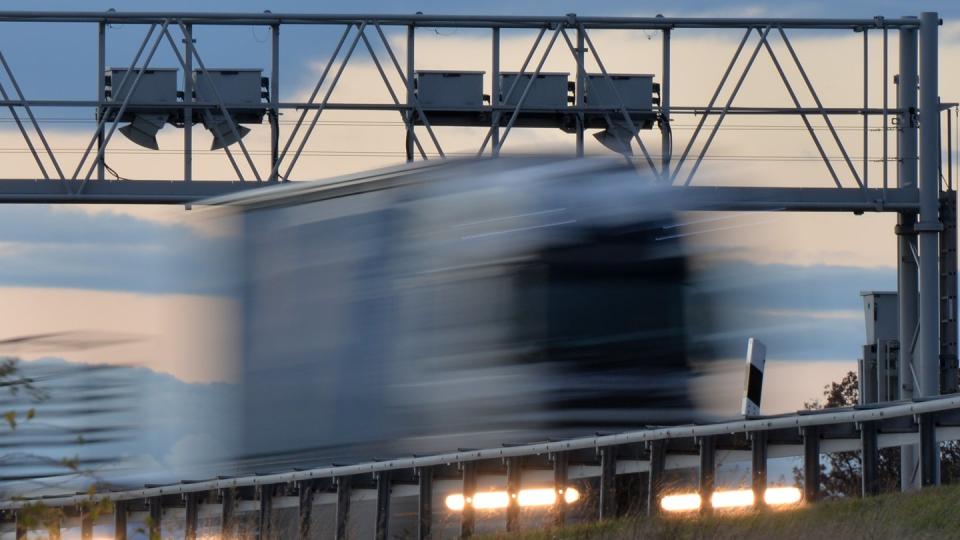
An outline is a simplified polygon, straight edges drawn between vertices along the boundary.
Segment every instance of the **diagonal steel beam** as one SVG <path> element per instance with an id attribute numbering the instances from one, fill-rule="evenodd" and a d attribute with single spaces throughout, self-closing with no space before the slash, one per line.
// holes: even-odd
<path id="1" fill-rule="evenodd" d="M 441 158 L 446 157 L 433 130 L 422 108 L 418 98 L 415 93 L 410 96 L 410 101 L 416 110 L 433 142 Z M 375 23 L 375 27 L 382 42 L 395 68 L 402 79 L 406 77 L 379 23 Z M 423 150 L 415 134 L 412 130 L 412 117 L 410 117 L 410 124 L 407 124 L 421 153 L 424 154 Z M 404 113 L 405 121 L 408 115 Z"/>
<path id="2" fill-rule="evenodd" d="M 37 164 L 45 180 L 50 180 L 50 178 L 45 167 L 36 150 L 29 135 L 24 127 L 22 122 L 13 105 L 7 105 L 8 108 L 17 126 Z M 2 96 L 4 100 L 9 100 L 9 96 L 1 83 L 0 86 L 0 96 Z"/>
<path id="3" fill-rule="evenodd" d="M 240 168 L 228 146 L 222 136 L 218 132 L 214 131 L 212 133 L 215 139 L 220 141 L 228 161 L 237 175 L 238 180 L 245 181 L 245 179 Z M 186 58 L 181 54 L 168 29 L 164 29 L 164 34 L 184 72 L 189 74 L 191 71 Z M 207 108 L 203 108 L 201 111 L 206 121 L 212 123 L 214 119 Z M 193 33 L 187 28 L 184 39 L 189 40 Z M 192 118 L 188 119 L 185 118 L 185 122 L 192 122 Z M 184 100 L 192 98 L 192 96 L 185 96 Z"/>
<path id="4" fill-rule="evenodd" d="M 121 80 L 119 87 L 124 88 L 130 73 L 134 71 L 136 66 L 157 26 L 155 22 L 149 28 L 140 46 L 131 63 L 125 72 L 124 76 Z M 103 127 L 107 120 L 108 114 L 102 114 L 95 129 L 95 133 L 82 155 L 72 176 L 71 179 L 77 179 L 89 153 L 97 139 Z M 116 105 L 101 104 L 97 107 L 106 109 Z M 132 88 L 127 95 L 128 98 L 132 93 Z M 125 98 L 123 105 L 128 101 Z M 102 145 L 101 150 L 106 147 Z"/>
<path id="5" fill-rule="evenodd" d="M 565 30 L 562 34 L 569 50 L 575 59 L 579 60 L 576 47 L 574 45 Z M 608 112 L 604 112 L 603 115 L 608 126 L 612 126 L 613 123 Z M 628 165 L 631 166 L 635 166 L 630 156 L 624 155 Z M 579 122 L 582 124 L 584 119 L 581 111 L 578 115 Z M 578 78 L 586 87 L 586 78 Z M 582 153 L 578 153 L 578 157 L 582 157 Z"/>
<path id="6" fill-rule="evenodd" d="M 308 103 L 312 104 L 319 92 L 333 63 L 338 55 L 353 25 L 346 25 L 342 34 L 333 52 L 321 73 L 321 75 L 308 100 Z M 270 178 L 277 178 L 279 168 L 308 113 L 308 109 L 303 109 L 300 116 L 295 124 L 293 129 L 282 150 L 272 168 Z"/>
<path id="7" fill-rule="evenodd" d="M 599 55 L 599 54 L 584 26 L 581 23 L 580 28 L 592 55 L 597 63 L 605 80 L 619 103 L 621 113 L 642 152 L 647 163 L 658 179 L 662 179 L 661 174 L 659 170 L 654 163 L 642 140 L 639 135 L 639 129 L 636 128 L 627 110 L 624 100 L 615 86 Z"/>
<path id="8" fill-rule="evenodd" d="M 745 45 L 753 29 L 749 27 L 744 34 L 733 56 L 727 66 L 710 100 L 704 113 L 701 117 L 692 135 L 684 149 L 680 158 L 676 165 L 670 178 L 670 183 L 674 182 L 680 171 L 707 118 L 712 111 L 718 97 L 723 88 Z"/>
<path id="9" fill-rule="evenodd" d="M 65 180 L 65 176 L 52 150 L 21 89 L 2 51 L 0 51 L 0 61 L 19 99 L 23 102 L 23 106 L 48 156 L 55 168 L 61 180 Z M 13 111 L 11 106 L 11 113 Z"/>
<path id="10" fill-rule="evenodd" d="M 519 81 L 525 73 L 530 61 L 531 61 L 548 27 L 544 26 L 540 30 L 522 65 L 518 74 L 514 79 L 507 94 L 504 96 L 503 100 L 497 100 L 495 96 L 491 98 L 492 103 L 496 104 L 500 101 L 505 102 L 511 97 Z M 486 135 L 477 154 L 478 157 L 484 153 L 486 146 L 492 137 L 494 130 L 494 126 L 491 126 Z"/>
<path id="11" fill-rule="evenodd" d="M 400 102 L 380 62 L 378 57 L 366 35 L 362 33 L 361 37 L 386 87 L 395 105 L 400 105 Z M 419 150 L 422 158 L 426 161 L 428 158 L 421 145 L 418 137 L 413 133 L 414 142 Z M 410 126 L 407 122 L 408 116 L 404 110 L 398 110 L 404 121 L 405 128 Z M 445 157 L 440 149 L 441 158 Z M 439 144 L 437 146 L 439 151 Z"/>
<path id="12" fill-rule="evenodd" d="M 801 113 L 800 116 L 814 143 L 835 184 L 839 188 L 843 187 L 833 166 L 805 113 Z M 782 81 L 797 109 L 801 110 L 801 105 L 797 96 L 768 40 L 764 38 L 761 38 L 764 45 Z"/>
<path id="13" fill-rule="evenodd" d="M 855 180 L 859 187 L 863 188 L 865 187 L 850 158 L 820 99 L 813 86 L 798 56 L 786 34 L 782 26 L 778 26 L 778 30 L 784 42 L 787 47 L 796 66 L 813 98 L 839 149 Z"/>
<path id="14" fill-rule="evenodd" d="M 289 177 L 304 148 L 331 96 L 341 76 L 364 32 L 367 25 L 366 20 L 359 26 L 357 35 L 353 40 L 330 85 L 319 107 L 316 111 L 306 132 L 300 142 L 296 151 L 291 159 L 291 162 L 282 178 L 286 181 Z"/>
<path id="15" fill-rule="evenodd" d="M 98 162 L 104 158 L 104 155 L 109 142 L 116 130 L 133 94 L 143 75 L 150 63 L 163 37 L 162 31 L 166 29 L 169 22 L 165 20 L 161 25 L 161 32 L 159 33 L 141 67 L 137 70 L 137 74 L 134 79 L 112 123 L 110 128 L 104 137 L 103 141 L 80 186 L 77 193 L 81 193 L 92 175 Z M 97 134 L 91 142 L 97 139 Z M 126 75 L 123 80 L 126 81 Z M 120 87 L 124 87 L 122 83 Z M 99 134 L 99 126 L 97 131 Z"/>
<path id="16" fill-rule="evenodd" d="M 725 117 L 738 93 L 758 54 L 772 26 L 767 26 L 761 35 L 761 41 L 757 43 L 745 67 L 726 102 L 717 121 L 712 127 L 711 131 L 693 166 L 684 183 L 685 186 L 689 186 L 709 148 Z"/>
<path id="17" fill-rule="evenodd" d="M 215 97 L 220 110 L 224 116 L 241 150 L 257 181 L 261 183 L 262 179 L 257 168 L 239 134 L 236 124 L 230 114 L 215 84 L 211 82 L 209 86 Z M 192 46 L 191 50 L 203 74 L 209 78 L 209 73 L 206 68 L 204 63 L 197 50 L 196 46 Z M 177 21 L 185 37 L 189 34 L 182 21 Z M 193 74 L 185 74 L 185 76 L 190 76 Z"/>
<path id="18" fill-rule="evenodd" d="M 498 153 L 505 143 L 508 136 L 519 114 L 520 110 L 526 99 L 533 84 L 541 71 L 546 60 L 557 38 L 564 28 L 559 24 L 550 39 L 530 79 L 528 80 L 522 93 L 501 136 L 497 149 Z"/>

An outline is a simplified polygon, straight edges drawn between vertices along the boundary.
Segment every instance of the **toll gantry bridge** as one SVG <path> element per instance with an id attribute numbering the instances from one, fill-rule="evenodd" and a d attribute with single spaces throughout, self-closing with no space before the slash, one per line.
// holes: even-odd
<path id="1" fill-rule="evenodd" d="M 325 176 L 301 165 L 325 114 L 391 113 L 401 123 L 403 158 L 409 161 L 452 156 L 445 139 L 454 129 L 481 129 L 480 145 L 465 154 L 494 157 L 511 150 L 505 144 L 518 130 L 559 130 L 573 137 L 573 153 L 585 155 L 589 129 L 601 145 L 643 166 L 656 180 L 717 211 L 896 212 L 898 247 L 898 399 L 924 401 L 885 414 L 903 419 L 913 436 L 902 439 L 904 471 L 923 470 L 916 480 L 904 478 L 904 486 L 938 483 L 938 416 L 918 414 L 911 407 L 953 409 L 953 398 L 937 397 L 957 390 L 956 200 L 953 179 L 955 105 L 941 100 L 938 69 L 939 15 L 925 12 L 918 17 L 826 19 L 535 16 L 356 15 L 108 12 L 0 12 L 0 25 L 90 26 L 89 48 L 98 59 L 91 87 L 69 80 L 63 87 L 77 89 L 77 98 L 36 99 L 37 90 L 13 69 L 33 53 L 26 43 L 0 49 L 0 105 L 6 108 L 34 170 L 0 177 L 0 203 L 189 204 L 208 197 L 295 180 L 314 180 Z M 701 171 L 724 123 L 733 118 L 787 117 L 798 120 L 823 167 L 804 182 L 783 185 L 788 166 L 767 166 L 764 174 L 728 184 L 703 183 Z M 851 63 L 849 73 L 862 73 L 862 98 L 839 106 L 829 106 L 792 36 L 806 32 L 862 36 L 862 61 Z M 673 103 L 675 66 L 674 39 L 707 32 L 730 32 L 737 36 L 719 80 L 697 82 L 716 86 L 705 103 Z M 146 149 L 158 148 L 158 133 L 167 126 L 182 130 L 182 173 L 141 180 L 124 180 L 110 168 L 118 135 Z M 326 30 L 336 38 L 305 100 L 281 100 L 296 93 L 281 87 L 284 36 L 302 28 Z M 466 63 L 441 70 L 419 68 L 424 32 L 463 28 L 486 34 L 489 71 L 483 73 Z M 210 42 L 196 39 L 201 29 L 248 26 L 269 30 L 267 65 L 217 66 L 207 61 Z M 655 73 L 618 73 L 608 68 L 613 50 L 598 50 L 601 35 L 631 36 L 639 32 L 659 36 L 659 61 Z M 332 98 L 359 49 L 366 51 L 390 99 L 385 102 L 352 102 Z M 75 162 L 69 166 L 41 111 L 91 111 L 95 119 Z M 743 85 L 760 57 L 770 60 L 789 105 L 743 104 Z M 855 411 L 817 424 L 853 426 L 867 465 L 877 449 L 872 412 Z M 222 154 L 225 172 L 201 179 L 195 166 L 195 126 L 202 125 L 213 138 L 212 150 Z M 523 35 L 530 43 L 519 68 L 501 69 L 515 60 L 500 53 L 503 33 Z M 169 493 L 186 493 L 187 515 L 196 517 L 197 492 L 221 492 L 228 480 L 195 490 L 179 488 Z M 137 46 L 117 51 L 111 37 L 118 27 L 143 33 Z M 165 504 L 166 487 L 113 499 L 149 498 L 151 512 Z M 305 481 L 292 475 L 271 481 L 245 480 L 236 487 Z M 561 55 L 572 65 L 568 72 L 546 71 L 546 64 Z M 676 136 L 682 118 L 693 119 L 685 143 Z M 848 136 L 839 120 L 858 122 L 856 142 Z M 761 431 L 762 423 L 726 429 L 725 433 Z M 713 465 L 713 451 L 699 452 L 703 472 Z M 697 441 L 712 428 L 702 425 L 686 434 Z M 551 445 L 522 455 L 554 454 L 562 449 Z M 164 51 L 174 62 L 158 66 L 158 51 Z M 122 53 L 127 62 L 108 66 L 107 59 Z M 269 513 L 272 497 L 260 497 L 261 511 Z M 439 459 L 455 463 L 473 461 L 466 455 Z M 264 150 L 250 146 L 263 129 Z M 352 470 L 324 472 L 325 477 L 350 476 Z M 51 504 L 75 504 L 71 497 L 51 500 Z M 466 494 L 470 466 L 462 467 Z M 880 78 L 869 70 L 879 62 Z M 503 458 L 521 455 L 504 449 Z"/>

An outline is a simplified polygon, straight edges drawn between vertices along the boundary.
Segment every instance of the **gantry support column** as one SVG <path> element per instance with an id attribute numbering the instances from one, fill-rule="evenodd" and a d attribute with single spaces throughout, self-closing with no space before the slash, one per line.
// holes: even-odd
<path id="1" fill-rule="evenodd" d="M 940 295 L 941 299 L 940 330 L 941 393 L 949 394 L 958 392 L 958 348 L 958 320 L 957 305 L 958 291 L 957 272 L 958 266 L 957 249 L 958 245 L 957 226 L 957 192 L 953 190 L 946 190 L 941 198 L 940 219 L 943 229 L 940 234 Z"/>
<path id="2" fill-rule="evenodd" d="M 940 366 L 939 359 L 939 306 L 939 233 L 942 228 L 939 219 L 939 114 L 938 79 L 938 36 L 939 16 L 933 12 L 925 12 L 921 14 L 920 43 L 920 159 L 919 168 L 920 216 L 916 226 L 919 248 L 919 328 L 915 368 L 920 395 L 925 397 L 939 395 Z M 934 460 L 921 468 L 931 467 L 934 477 L 938 478 L 939 451 L 921 454 L 921 459 Z"/>
<path id="3" fill-rule="evenodd" d="M 913 361 L 917 326 L 918 286 L 916 254 L 917 250 L 915 226 L 917 217 L 915 212 L 900 212 L 896 229 L 898 237 L 898 285 L 899 321 L 898 338 L 900 345 L 898 363 L 898 373 L 900 388 L 900 399 L 912 399 L 914 395 Z M 898 107 L 902 112 L 898 119 L 898 188 L 917 188 L 917 169 L 918 127 L 916 114 L 918 77 L 917 70 L 917 29 L 905 28 L 899 31 L 899 44 Z M 917 445 L 903 445 L 901 449 L 901 487 L 905 492 L 919 488 L 919 466 Z"/>
<path id="4" fill-rule="evenodd" d="M 661 161 L 662 181 L 669 182 L 670 177 L 670 165 L 672 150 L 672 134 L 670 124 L 670 84 L 671 30 L 668 28 L 663 30 L 662 43 L 662 72 L 660 86 L 660 118 L 661 140 Z"/>

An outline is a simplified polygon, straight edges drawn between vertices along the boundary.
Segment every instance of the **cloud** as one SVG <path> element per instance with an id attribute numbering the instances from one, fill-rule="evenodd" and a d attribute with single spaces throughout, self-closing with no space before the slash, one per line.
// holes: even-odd
<path id="1" fill-rule="evenodd" d="M 169 374 L 187 382 L 208 383 L 237 380 L 234 346 L 238 341 L 234 334 L 236 310 L 229 299 L 207 296 L 170 294 L 152 295 L 113 291 L 97 291 L 84 289 L 20 288 L 0 288 L 5 308 L 0 313 L 0 340 L 49 332 L 70 332 L 82 337 L 106 332 L 128 341 L 119 344 L 94 348 L 84 348 L 66 344 L 59 351 L 49 346 L 38 349 L 29 343 L 19 348 L 7 345 L 2 352 L 30 359 L 41 358 L 51 354 L 60 354 L 80 362 L 145 367 L 159 373 Z"/>
<path id="2" fill-rule="evenodd" d="M 205 234 L 201 228 L 182 224 L 162 223 L 111 212 L 92 214 L 72 208 L 38 205 L 8 205 L 0 215 L 0 285 L 80 288 L 161 293 L 222 293 L 225 282 L 221 273 L 230 246 L 224 241 Z"/>
<path id="3" fill-rule="evenodd" d="M 715 305 L 703 307 L 715 310 L 712 319 L 712 352 L 716 358 L 735 358 L 743 356 L 748 338 L 755 337 L 767 344 L 769 358 L 786 361 L 801 360 L 833 360 L 845 358 L 853 361 L 859 357 L 865 337 L 862 301 L 858 292 L 865 290 L 896 290 L 896 271 L 892 269 L 814 265 L 805 267 L 777 264 L 758 265 L 738 261 L 721 261 L 710 266 L 706 274 L 710 279 L 703 285 Z"/>

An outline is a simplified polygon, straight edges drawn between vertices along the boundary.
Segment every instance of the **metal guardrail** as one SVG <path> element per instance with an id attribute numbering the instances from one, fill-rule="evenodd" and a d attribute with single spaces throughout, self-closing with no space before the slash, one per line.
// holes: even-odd
<path id="1" fill-rule="evenodd" d="M 700 497 L 706 499 L 713 491 L 717 465 L 741 461 L 751 461 L 752 488 L 756 495 L 767 487 L 767 461 L 772 458 L 804 456 L 804 498 L 811 503 L 820 497 L 820 454 L 841 451 L 859 451 L 862 456 L 863 496 L 880 493 L 878 466 L 880 448 L 911 444 L 921 445 L 920 456 L 931 456 L 940 441 L 960 440 L 960 393 L 922 401 L 898 402 L 877 406 L 811 411 L 713 424 L 676 426 L 558 441 L 389 460 L 262 475 L 214 479 L 91 494 L 87 493 L 0 502 L 0 509 L 15 520 L 17 513 L 38 503 L 80 513 L 81 529 L 92 531 L 92 520 L 79 509 L 85 504 L 105 500 L 113 501 L 118 532 L 126 524 L 128 513 L 142 506 L 155 517 L 150 523 L 158 532 L 164 509 L 183 508 L 185 538 L 196 538 L 198 503 L 220 504 L 221 525 L 226 532 L 235 526 L 240 500 L 255 501 L 259 510 L 259 537 L 268 538 L 272 509 L 296 494 L 300 517 L 300 538 L 308 538 L 315 493 L 326 493 L 335 505 L 337 539 L 346 535 L 352 489 L 376 493 L 376 538 L 388 538 L 390 500 L 403 496 L 417 496 L 418 538 L 431 537 L 434 485 L 440 477 L 462 484 L 462 496 L 469 502 L 477 490 L 477 474 L 505 476 L 509 498 L 506 514 L 507 531 L 516 527 L 517 506 L 516 499 L 524 479 L 542 484 L 552 476 L 554 490 L 562 494 L 572 480 L 599 479 L 598 518 L 608 518 L 616 515 L 616 475 L 646 472 L 646 512 L 656 514 L 663 491 L 664 470 L 697 468 Z M 460 514 L 462 537 L 471 535 L 476 517 L 468 502 Z M 937 465 L 925 459 L 921 465 L 924 486 L 938 483 Z M 564 522 L 568 504 L 563 497 L 554 497 L 553 514 L 555 523 Z M 26 528 L 15 526 L 17 538 L 25 538 Z M 406 483 L 417 489 L 397 489 Z"/>

